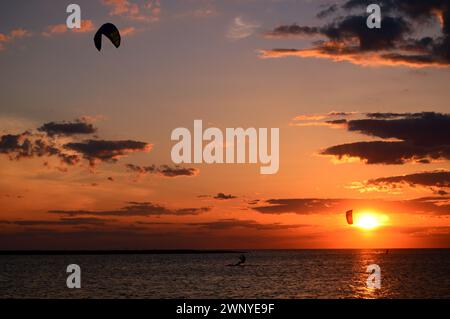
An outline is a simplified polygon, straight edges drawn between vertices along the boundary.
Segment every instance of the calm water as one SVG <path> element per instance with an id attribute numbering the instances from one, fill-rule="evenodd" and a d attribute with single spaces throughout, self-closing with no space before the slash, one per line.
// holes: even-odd
<path id="1" fill-rule="evenodd" d="M 226 267 L 225 265 L 237 261 L 238 255 L 223 254 L 211 255 L 125 255 L 101 256 L 0 256 L 0 298 L 33 298 L 450 298 L 450 250 L 391 250 L 388 255 L 382 250 L 295 250 L 291 251 L 254 251 L 247 254 L 247 267 Z M 66 289 L 66 266 L 73 263 L 78 264 L 82 270 L 82 289 Z M 375 291 L 366 288 L 366 267 L 370 264 L 377 264 L 381 267 L 382 283 L 381 289 Z"/>

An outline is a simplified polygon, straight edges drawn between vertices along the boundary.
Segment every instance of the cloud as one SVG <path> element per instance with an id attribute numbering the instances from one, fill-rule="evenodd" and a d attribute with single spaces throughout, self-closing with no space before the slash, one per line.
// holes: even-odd
<path id="1" fill-rule="evenodd" d="M 423 187 L 431 190 L 435 193 L 441 195 L 447 195 L 450 187 L 450 171 L 444 170 L 435 170 L 437 171 L 423 172 L 404 175 L 384 177 L 369 180 L 362 183 L 354 183 L 349 187 L 364 192 L 368 192 L 372 191 L 383 192 L 389 192 L 394 193 L 399 191 L 403 186 L 418 187 Z"/>
<path id="2" fill-rule="evenodd" d="M 110 8 L 109 15 L 114 16 L 121 16 L 131 20 L 143 22 L 154 22 L 159 21 L 161 13 L 161 5 L 159 0 L 146 0 L 143 5 L 139 5 L 133 1 L 125 0 L 102 0 L 102 3 Z"/>
<path id="3" fill-rule="evenodd" d="M 413 113 L 412 114 L 406 113 L 400 118 L 388 119 L 370 119 L 352 120 L 348 122 L 348 130 L 352 132 L 358 132 L 367 135 L 385 139 L 392 138 L 410 142 L 416 145 L 431 146 L 447 145 L 450 144 L 450 114 L 446 114 L 431 112 Z M 373 114 L 368 114 L 372 116 Z"/>
<path id="4" fill-rule="evenodd" d="M 372 141 L 374 142 L 358 142 L 338 145 L 330 147 L 320 152 L 320 154 L 332 156 L 344 162 L 356 158 L 361 160 L 367 164 L 377 164 L 396 165 L 405 164 L 409 162 L 413 162 L 427 164 L 435 160 L 446 159 L 450 159 L 450 146 L 437 147 L 417 146 L 404 142 Z"/>
<path id="5" fill-rule="evenodd" d="M 29 132 L 23 132 L 25 133 L 15 135 L 11 134 L 8 134 L 1 136 L 0 143 L 0 153 L 9 155 L 18 159 L 18 158 L 31 156 L 32 152 L 32 145 L 28 138 Z"/>
<path id="6" fill-rule="evenodd" d="M 372 113 L 366 113 L 367 118 L 380 119 L 389 119 L 402 118 L 411 117 L 409 118 L 419 117 L 426 113 L 425 112 L 419 113 L 401 113 L 383 112 L 376 112 Z"/>
<path id="7" fill-rule="evenodd" d="M 335 13 L 339 8 L 337 4 L 333 4 L 325 8 L 316 15 L 319 18 L 324 18 L 329 16 Z"/>
<path id="8" fill-rule="evenodd" d="M 303 198 L 281 199 L 271 199 L 267 200 L 259 206 L 251 206 L 250 208 L 258 212 L 265 214 L 279 214 L 292 213 L 302 215 L 327 214 L 342 214 L 349 209 L 356 211 L 370 208 L 393 213 L 412 213 L 438 215 L 450 215 L 450 197 L 446 196 L 440 197 L 427 197 L 409 200 L 405 200 L 391 201 L 379 199 L 354 199 L 332 198 Z"/>
<path id="9" fill-rule="evenodd" d="M 210 211 L 210 207 L 190 208 L 182 208 L 174 209 L 168 208 L 164 206 L 159 205 L 148 202 L 129 202 L 127 206 L 117 210 L 92 211 L 82 210 L 53 210 L 49 211 L 49 213 L 61 215 L 76 216 L 82 216 L 86 215 L 93 216 L 119 216 L 123 217 L 136 216 L 143 216 L 147 217 L 150 216 L 173 215 L 181 216 L 188 215 L 197 215 L 206 212 Z"/>
<path id="10" fill-rule="evenodd" d="M 342 206 L 342 203 L 346 201 L 345 199 L 327 199 L 305 198 L 301 198 L 299 199 L 271 199 L 264 201 L 265 205 L 254 207 L 253 205 L 251 208 L 261 213 L 270 214 L 295 213 L 303 215 L 323 213 L 338 213 L 339 211 L 337 207 Z"/>
<path id="11" fill-rule="evenodd" d="M 314 126 L 326 126 L 335 128 L 339 128 L 346 127 L 347 119 L 341 117 L 352 117 L 359 114 L 358 112 L 341 112 L 333 111 L 325 114 L 314 114 L 300 115 L 293 118 L 291 123 L 288 124 L 291 126 L 305 127 Z"/>
<path id="12" fill-rule="evenodd" d="M 358 158 L 369 164 L 403 164 L 410 162 L 428 163 L 438 160 L 450 160 L 450 114 L 446 114 L 430 112 L 423 112 L 421 113 L 405 113 L 401 114 L 389 113 L 368 113 L 369 119 L 364 119 L 350 120 L 346 122 L 346 127 L 348 131 L 361 133 L 373 137 L 378 137 L 384 139 L 394 139 L 397 141 L 374 141 L 350 143 L 333 146 L 321 151 L 321 155 L 328 155 L 336 157 L 341 160 L 352 158 Z"/>
<path id="13" fill-rule="evenodd" d="M 309 225 L 272 223 L 262 223 L 252 220 L 226 219 L 220 219 L 220 220 L 209 222 L 187 223 L 155 222 L 138 221 L 134 222 L 135 225 L 146 226 L 193 226 L 211 230 L 228 230 L 238 228 L 243 228 L 266 231 L 279 230 L 284 230 L 305 227 Z M 62 218 L 58 220 L 0 220 L 0 224 L 20 226 L 31 226 L 29 227 L 42 226 L 102 226 L 111 222 L 117 221 L 113 219 L 106 219 L 91 217 L 86 217 L 84 218 Z M 124 226 L 122 227 L 122 231 L 127 227 L 131 230 L 139 231 L 148 230 L 148 228 Z"/>
<path id="14" fill-rule="evenodd" d="M 216 16 L 218 13 L 215 7 L 210 3 L 206 5 L 207 6 L 197 8 L 190 10 L 185 11 L 174 15 L 175 18 L 185 18 L 189 17 L 196 18 L 206 18 Z"/>
<path id="15" fill-rule="evenodd" d="M 230 194 L 227 195 L 223 193 L 218 193 L 218 194 L 214 196 L 214 199 L 224 200 L 233 199 L 237 198 L 237 197 Z"/>
<path id="16" fill-rule="evenodd" d="M 95 30 L 95 28 L 94 24 L 92 20 L 81 20 L 81 28 L 77 28 L 69 29 L 66 24 L 59 24 L 51 25 L 47 26 L 43 32 L 42 33 L 43 36 L 47 37 L 51 37 L 51 36 L 63 34 L 67 32 L 80 33 L 84 33 L 91 32 Z"/>
<path id="17" fill-rule="evenodd" d="M 116 162 L 119 158 L 134 152 L 138 152 L 143 151 L 143 152 L 150 151 L 153 145 L 143 142 L 128 140 L 115 141 L 103 140 L 87 140 L 82 142 L 74 142 L 65 144 L 64 148 L 75 151 L 81 154 L 84 158 L 88 160 L 91 166 L 95 166 L 96 162 Z"/>
<path id="18" fill-rule="evenodd" d="M 227 37 L 232 40 L 240 40 L 248 37 L 254 34 L 254 33 L 260 26 L 261 25 L 255 22 L 245 20 L 243 17 L 239 16 L 234 18 L 229 28 L 227 33 Z"/>
<path id="19" fill-rule="evenodd" d="M 421 226 L 417 226 L 419 227 L 390 227 L 389 226 L 388 231 L 394 231 L 398 233 L 406 234 L 410 236 L 417 237 L 443 236 L 445 236 L 449 241 L 450 239 L 450 227 L 446 226 L 427 227 Z"/>
<path id="20" fill-rule="evenodd" d="M 274 223 L 270 223 L 266 224 L 257 222 L 253 220 L 226 219 L 216 221 L 212 222 L 194 223 L 190 223 L 186 225 L 197 226 L 211 230 L 227 230 L 235 228 L 243 228 L 259 230 L 282 230 L 298 228 L 308 226 L 306 225 L 297 225 Z"/>
<path id="21" fill-rule="evenodd" d="M 277 27 L 273 30 L 265 33 L 265 37 L 270 38 L 288 38 L 297 37 L 302 38 L 309 37 L 322 34 L 320 28 L 314 27 L 304 26 L 300 26 L 296 24 L 292 24 L 290 25 L 282 25 Z"/>
<path id="22" fill-rule="evenodd" d="M 325 119 L 329 120 L 336 117 L 347 117 L 352 116 L 358 114 L 358 112 L 348 112 L 336 111 L 332 111 L 327 113 L 321 114 L 312 114 L 300 115 L 293 118 L 293 121 L 312 121 L 325 120 Z"/>
<path id="23" fill-rule="evenodd" d="M 425 172 L 417 173 L 405 175 L 397 176 L 385 177 L 369 180 L 370 184 L 395 183 L 405 183 L 411 185 L 436 186 L 434 187 L 450 187 L 450 171 L 438 170 L 439 171 Z"/>
<path id="24" fill-rule="evenodd" d="M 0 154 L 5 154 L 12 160 L 18 160 L 23 158 L 46 157 L 57 156 L 63 163 L 69 165 L 75 165 L 80 162 L 81 158 L 87 159 L 92 167 L 99 162 L 115 162 L 120 158 L 134 152 L 144 151 L 150 151 L 153 145 L 143 142 L 128 140 L 97 140 L 91 139 L 80 142 L 73 138 L 78 135 L 93 134 L 98 130 L 84 119 L 80 119 L 74 122 L 48 122 L 39 127 L 36 132 L 31 131 L 26 131 L 20 134 L 6 134 L 0 137 Z M 160 169 L 162 173 L 168 175 L 177 173 L 182 174 L 183 172 L 176 169 L 172 170 L 163 166 Z M 62 140 L 58 139 L 61 137 L 65 138 Z M 67 143 L 67 138 L 71 141 Z"/>
<path id="25" fill-rule="evenodd" d="M 68 136 L 80 134 L 94 134 L 97 130 L 92 124 L 79 120 L 73 122 L 61 122 L 63 123 L 50 122 L 44 124 L 37 130 L 45 133 L 50 136 L 60 135 L 64 136 Z"/>
<path id="26" fill-rule="evenodd" d="M 353 9 L 359 7 L 366 7 L 369 2 L 361 0 L 349 0 L 340 8 L 347 12 L 347 16 L 339 16 L 330 22 L 321 26 L 280 25 L 265 35 L 277 38 L 315 36 L 319 35 L 324 39 L 316 42 L 311 47 L 303 49 L 281 48 L 260 51 L 260 58 L 279 58 L 293 56 L 304 58 L 321 58 L 336 61 L 345 61 L 359 65 L 377 65 L 419 67 L 450 67 L 450 10 L 448 0 L 424 1 L 412 1 L 402 0 L 398 1 L 384 0 L 378 2 L 383 9 L 381 29 L 371 29 L 366 26 L 367 15 L 354 15 L 349 12 Z M 437 16 L 441 22 L 441 34 L 434 36 L 413 37 L 426 26 L 436 20 Z M 336 6 L 332 6 L 319 13 L 319 17 L 326 17 L 338 11 Z"/>
<path id="27" fill-rule="evenodd" d="M 141 166 L 133 164 L 126 164 L 126 166 L 129 171 L 137 173 L 140 176 L 148 174 L 153 174 L 166 177 L 194 176 L 196 176 L 199 174 L 199 170 L 195 168 L 186 168 L 178 166 L 171 167 L 167 165 L 162 165 L 158 167 L 154 165 L 148 166 Z"/>
<path id="28" fill-rule="evenodd" d="M 126 27 L 128 28 L 124 28 L 120 31 L 122 36 L 130 36 L 134 35 L 137 31 L 135 27 Z"/>
<path id="29" fill-rule="evenodd" d="M 11 30 L 9 34 L 6 34 L 0 33 L 0 51 L 7 49 L 5 45 L 13 42 L 16 40 L 28 37 L 29 37 L 33 34 L 31 32 L 22 28 L 19 28 Z"/>
<path id="30" fill-rule="evenodd" d="M 56 156 L 64 163 L 70 165 L 74 165 L 79 162 L 80 159 L 78 155 L 74 154 L 69 154 L 61 150 L 57 144 L 44 138 L 45 137 L 36 136 L 29 132 L 25 132 L 17 135 L 7 134 L 0 137 L 0 154 L 5 154 L 12 160 L 18 160 L 24 158 L 28 158 L 48 156 Z"/>
<path id="31" fill-rule="evenodd" d="M 5 220 L 0 220 L 0 224 L 4 224 L 22 226 L 68 226 L 91 225 L 104 225 L 115 220 L 110 219 L 87 218 L 62 218 L 59 220 L 11 220 L 13 221 Z"/>

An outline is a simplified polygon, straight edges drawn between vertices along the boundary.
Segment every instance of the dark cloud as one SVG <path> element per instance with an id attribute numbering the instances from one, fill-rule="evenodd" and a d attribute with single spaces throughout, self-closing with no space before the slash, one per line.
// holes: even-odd
<path id="1" fill-rule="evenodd" d="M 215 198 L 213 199 L 224 200 L 233 199 L 237 198 L 237 197 L 230 194 L 227 195 L 223 193 L 219 193 L 213 197 Z"/>
<path id="2" fill-rule="evenodd" d="M 348 122 L 348 130 L 359 132 L 366 135 L 377 137 L 385 139 L 393 138 L 409 142 L 415 145 L 430 146 L 441 146 L 450 145 L 450 114 L 445 114 L 429 112 L 410 114 L 405 115 L 401 118 L 389 119 L 370 119 L 352 120 Z"/>
<path id="3" fill-rule="evenodd" d="M 424 112 L 420 113 L 367 113 L 368 119 L 348 120 L 346 126 L 348 131 L 361 133 L 373 137 L 378 137 L 384 139 L 393 139 L 401 141 L 381 141 L 359 142 L 343 144 L 330 147 L 322 151 L 321 154 L 335 156 L 340 159 L 344 159 L 350 157 L 355 157 L 363 160 L 368 164 L 402 164 L 410 162 L 428 163 L 435 160 L 446 160 L 450 159 L 450 115 L 446 114 L 430 112 Z"/>
<path id="4" fill-rule="evenodd" d="M 349 46 L 342 51 L 350 53 L 354 52 L 373 51 L 390 49 L 396 45 L 396 42 L 401 40 L 405 34 L 409 32 L 409 27 L 405 20 L 400 17 L 391 17 L 387 16 L 383 18 L 382 22 L 383 24 L 381 29 L 369 29 L 367 26 L 367 16 L 349 16 L 340 21 L 329 25 L 322 28 L 322 34 L 326 36 L 334 43 L 338 43 L 340 44 L 357 39 L 355 46 Z M 335 47 L 327 49 L 328 44 L 322 47 L 323 50 L 327 50 L 331 53 L 338 53 L 342 48 Z"/>
<path id="5" fill-rule="evenodd" d="M 315 36 L 320 35 L 325 39 L 316 43 L 312 47 L 305 49 L 283 49 L 261 50 L 261 58 L 275 58 L 291 56 L 324 58 L 336 61 L 346 61 L 361 65 L 401 65 L 415 67 L 437 66 L 450 67 L 450 11 L 449 0 L 418 1 L 404 0 L 395 1 L 389 0 L 378 1 L 382 8 L 382 20 L 381 29 L 371 29 L 366 26 L 368 14 L 354 15 L 350 11 L 355 8 L 365 8 L 373 2 L 360 0 L 346 2 L 341 8 L 348 16 L 338 16 L 329 23 L 319 27 L 315 26 L 283 25 L 277 27 L 267 34 L 279 37 Z M 441 34 L 414 38 L 422 29 L 433 21 L 441 21 Z M 337 12 L 339 8 L 335 4 L 318 13 L 318 17 L 327 17 Z"/>
<path id="6" fill-rule="evenodd" d="M 186 168 L 178 166 L 171 167 L 167 165 L 162 165 L 158 167 L 156 165 L 146 166 L 141 166 L 133 164 L 126 164 L 127 169 L 139 175 L 154 174 L 166 177 L 192 176 L 198 176 L 199 170 L 195 168 Z"/>
<path id="7" fill-rule="evenodd" d="M 60 123 L 52 122 L 46 123 L 39 128 L 38 130 L 45 133 L 50 136 L 60 135 L 64 136 L 68 136 L 82 134 L 92 134 L 97 131 L 95 127 L 91 124 L 80 120 L 73 122 L 64 122 Z"/>
<path id="8" fill-rule="evenodd" d="M 137 173 L 140 175 L 144 175 L 149 173 L 152 174 L 156 172 L 156 167 L 155 165 L 147 166 L 141 166 L 133 164 L 127 164 L 125 165 L 128 170 L 132 172 Z"/>
<path id="9" fill-rule="evenodd" d="M 86 215 L 91 216 L 119 216 L 123 217 L 136 216 L 151 216 L 172 215 L 176 215 L 180 216 L 185 215 L 197 215 L 206 212 L 210 211 L 210 207 L 190 208 L 185 208 L 173 209 L 169 208 L 159 205 L 148 202 L 129 202 L 127 206 L 117 210 L 92 211 L 84 210 L 53 210 L 49 211 L 49 213 L 61 215 L 76 216 L 82 216 Z"/>
<path id="10" fill-rule="evenodd" d="M 333 120 L 327 121 L 325 122 L 332 125 L 339 125 L 346 124 L 347 122 L 347 120 L 345 119 L 341 119 L 337 120 Z"/>
<path id="11" fill-rule="evenodd" d="M 405 17 L 412 19 L 429 20 L 434 19 L 437 17 L 444 19 L 443 23 L 447 27 L 443 29 L 448 32 L 447 26 L 450 22 L 449 18 L 450 2 L 449 0 L 430 0 L 426 1 L 414 0 L 380 0 L 375 3 L 379 4 L 384 12 L 407 15 Z M 351 0 L 344 2 L 346 3 L 341 7 L 345 9 L 365 8 L 373 2 L 366 0 Z"/>
<path id="12" fill-rule="evenodd" d="M 226 230 L 236 228 L 245 228 L 259 230 L 283 230 L 304 227 L 308 225 L 294 225 L 275 223 L 271 223 L 267 224 L 259 223 L 253 220 L 226 219 L 216 221 L 212 222 L 196 223 L 191 223 L 187 225 L 197 226 L 208 229 L 213 230 Z"/>
<path id="13" fill-rule="evenodd" d="M 387 191 L 385 192 L 395 191 L 403 185 L 408 185 L 412 187 L 423 187 L 428 188 L 438 195 L 447 195 L 447 189 L 450 188 L 450 171 L 438 170 L 437 171 L 425 172 L 404 175 L 385 177 L 371 179 L 352 188 L 358 189 L 361 191 Z"/>
<path id="14" fill-rule="evenodd" d="M 380 119 L 384 119 L 403 118 L 408 117 L 412 118 L 414 117 L 418 117 L 424 114 L 426 114 L 426 112 L 416 113 L 403 113 L 381 112 L 375 112 L 373 113 L 368 113 L 364 114 L 369 118 Z"/>
<path id="15" fill-rule="evenodd" d="M 369 184 L 380 184 L 389 183 L 387 184 L 396 183 L 404 183 L 412 185 L 432 186 L 439 187 L 450 187 L 450 171 L 435 171 L 431 172 L 424 172 L 412 174 L 397 176 L 386 177 L 374 179 L 368 181 Z"/>
<path id="16" fill-rule="evenodd" d="M 337 213 L 340 211 L 337 207 L 348 200 L 342 199 L 329 199 L 307 198 L 301 198 L 297 199 L 270 199 L 264 202 L 265 205 L 254 207 L 251 208 L 261 213 L 271 214 L 294 213 L 304 215 L 322 213 Z"/>
<path id="17" fill-rule="evenodd" d="M 83 120 L 79 120 L 74 122 L 64 122 L 60 123 L 50 122 L 43 125 L 39 128 L 37 132 L 27 131 L 20 134 L 6 134 L 0 137 L 0 154 L 5 154 L 12 160 L 18 160 L 23 158 L 46 157 L 54 156 L 59 158 L 62 163 L 69 165 L 76 165 L 83 158 L 87 159 L 92 166 L 101 161 L 108 162 L 115 162 L 121 157 L 133 152 L 144 151 L 149 151 L 152 145 L 147 143 L 130 140 L 111 141 L 107 140 L 94 140 L 92 139 L 80 142 L 74 141 L 62 145 L 58 137 L 63 136 L 73 138 L 74 135 L 95 133 L 96 129 L 91 125 Z M 178 171 L 172 172 L 168 168 L 166 174 L 176 174 Z"/>
<path id="18" fill-rule="evenodd" d="M 177 166 L 173 167 L 168 166 L 166 165 L 162 165 L 157 169 L 159 174 L 160 174 L 166 177 L 188 176 L 194 176 L 198 175 L 199 170 L 195 168 L 185 168 Z"/>
<path id="19" fill-rule="evenodd" d="M 28 157 L 32 156 L 33 150 L 33 146 L 29 139 L 28 140 L 29 133 L 26 132 L 21 134 L 15 135 L 9 134 L 1 136 L 0 143 L 0 153 L 9 155 L 18 159 L 22 157 Z"/>
<path id="20" fill-rule="evenodd" d="M 396 164 L 404 164 L 410 162 L 416 162 L 426 164 L 434 160 L 445 159 L 450 159 L 450 146 L 440 146 L 430 147 L 418 145 L 415 145 L 405 142 L 372 141 L 374 142 L 358 142 L 338 145 L 330 147 L 322 151 L 321 154 L 333 156 L 341 160 L 348 158 L 358 158 L 362 160 L 367 164 L 385 164 L 389 165 Z"/>
<path id="21" fill-rule="evenodd" d="M 349 209 L 358 210 L 362 210 L 370 208 L 385 211 L 401 213 L 407 212 L 410 213 L 417 213 L 437 215 L 450 215 L 450 197 L 427 197 L 410 200 L 404 200 L 392 201 L 377 199 L 344 199 L 338 198 L 334 199 L 318 198 L 271 199 L 269 199 L 259 206 L 252 206 L 251 209 L 266 214 L 278 214 L 291 213 L 303 215 L 324 214 L 342 214 L 344 217 L 344 212 Z"/>
<path id="22" fill-rule="evenodd" d="M 13 135 L 9 134 L 1 136 L 0 141 L 0 154 L 8 155 L 11 160 L 18 160 L 24 158 L 28 158 L 48 156 L 56 156 L 64 163 L 70 165 L 74 165 L 79 162 L 80 159 L 78 155 L 74 154 L 69 154 L 60 149 L 56 143 L 46 140 L 45 138 L 38 135 L 34 135 L 28 131 L 21 134 Z"/>
<path id="23" fill-rule="evenodd" d="M 314 27 L 302 26 L 298 26 L 297 24 L 293 24 L 291 25 L 284 25 L 277 27 L 272 31 L 266 33 L 265 36 L 271 38 L 269 37 L 279 38 L 297 36 L 299 37 L 310 36 L 321 34 L 321 30 L 318 28 Z"/>
<path id="24" fill-rule="evenodd" d="M 152 148 L 148 143 L 130 140 L 113 141 L 105 140 L 87 140 L 82 142 L 74 142 L 65 144 L 64 148 L 80 153 L 86 159 L 87 159 L 92 166 L 100 161 L 105 162 L 116 162 L 121 157 L 133 152 L 148 151 Z"/>

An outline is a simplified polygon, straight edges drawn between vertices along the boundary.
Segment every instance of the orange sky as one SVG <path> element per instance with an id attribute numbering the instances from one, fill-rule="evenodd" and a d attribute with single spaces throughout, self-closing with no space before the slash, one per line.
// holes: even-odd
<path id="1" fill-rule="evenodd" d="M 342 52 L 324 53 L 324 47 L 315 45 L 317 38 L 337 44 L 348 43 L 345 38 L 330 39 L 324 30 L 308 36 L 300 26 L 319 26 L 333 21 L 332 17 L 321 19 L 316 17 L 321 4 L 308 1 L 218 4 L 213 1 L 162 4 L 157 1 L 130 1 L 140 10 L 108 5 L 103 2 L 79 1 L 89 27 L 81 32 L 62 32 L 58 27 L 66 16 L 65 9 L 44 1 L 41 7 L 34 3 L 34 16 L 30 17 L 16 4 L 0 4 L 0 131 L 0 249 L 93 248 L 357 248 L 450 247 L 449 146 L 449 61 L 435 48 L 416 48 L 433 63 L 418 62 L 410 51 L 393 52 L 391 48 L 405 45 L 404 35 L 388 40 L 382 30 L 373 38 L 380 43 L 375 49 L 363 48 L 359 38 L 350 56 Z M 276 175 L 259 174 L 260 164 L 184 164 L 181 172 L 171 160 L 171 131 L 180 126 L 193 130 L 193 122 L 202 119 L 205 127 L 280 128 L 280 169 Z M 96 29 L 106 21 L 114 22 L 125 34 L 120 49 L 105 44 L 101 54 L 93 47 L 92 38 Z M 429 23 L 421 26 L 411 22 L 417 38 L 421 32 L 438 38 L 445 31 L 431 10 L 423 13 Z M 345 212 L 353 208 L 356 217 L 371 213 L 380 223 L 372 229 L 346 225 Z M 76 123 L 88 132 L 71 133 L 67 127 Z M 60 132 L 53 134 L 47 128 L 59 123 Z M 296 48 L 301 51 L 275 51 L 281 48 Z M 398 13 L 408 21 L 410 12 Z M 279 28 L 292 22 L 298 23 L 290 28 Z M 87 141 L 106 141 L 109 146 Z M 153 166 L 155 170 L 145 173 L 144 168 Z M 271 58 L 262 58 L 261 53 L 272 54 Z M 344 27 L 336 23 L 335 33 Z M 32 146 L 24 155 L 28 141 Z M 141 168 L 133 171 L 128 164 Z M 66 155 L 74 156 L 72 163 Z"/>

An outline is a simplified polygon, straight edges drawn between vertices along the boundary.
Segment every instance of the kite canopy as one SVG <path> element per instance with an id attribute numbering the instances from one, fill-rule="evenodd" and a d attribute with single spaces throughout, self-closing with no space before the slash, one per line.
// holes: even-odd
<path id="1" fill-rule="evenodd" d="M 98 51 L 100 51 L 102 47 L 102 37 L 103 35 L 109 39 L 116 48 L 120 47 L 121 41 L 121 36 L 119 31 L 116 26 L 110 23 L 106 23 L 101 26 L 96 33 L 94 37 L 94 44 Z"/>
<path id="2" fill-rule="evenodd" d="M 348 224 L 351 225 L 353 224 L 353 210 L 350 210 L 346 212 L 346 219 Z"/>

